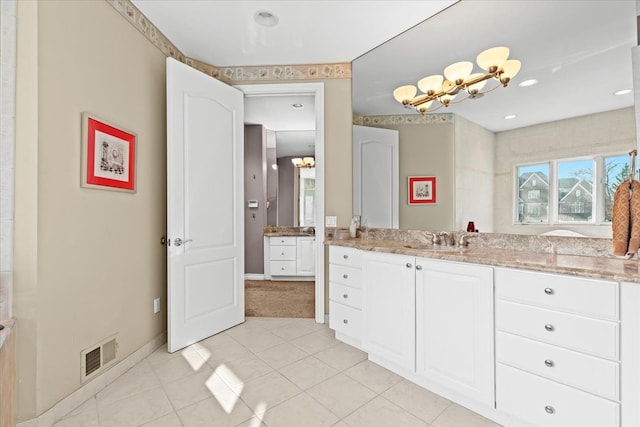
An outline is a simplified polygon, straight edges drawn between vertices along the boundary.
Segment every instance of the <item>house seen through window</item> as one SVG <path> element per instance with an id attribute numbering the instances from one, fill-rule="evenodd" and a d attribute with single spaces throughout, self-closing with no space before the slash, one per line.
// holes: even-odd
<path id="1" fill-rule="evenodd" d="M 541 163 L 517 166 L 516 170 L 517 184 L 517 209 L 516 222 L 523 224 L 563 224 L 578 223 L 597 224 L 611 222 L 614 193 L 620 184 L 629 178 L 629 159 L 626 155 L 600 156 L 577 159 L 559 159 Z"/>

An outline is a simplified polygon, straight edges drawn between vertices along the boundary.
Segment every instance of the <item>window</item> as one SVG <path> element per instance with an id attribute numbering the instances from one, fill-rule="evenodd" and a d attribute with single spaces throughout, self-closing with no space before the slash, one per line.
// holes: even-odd
<path id="1" fill-rule="evenodd" d="M 629 157 L 625 155 L 600 156 L 576 159 L 559 159 L 537 164 L 521 165 L 516 168 L 517 190 L 516 223 L 525 224 L 543 223 L 548 224 L 599 224 L 611 222 L 613 200 L 613 196 L 619 184 L 629 177 Z"/>
<path id="2" fill-rule="evenodd" d="M 582 160 L 557 161 L 557 200 L 558 204 L 557 209 L 558 215 L 557 219 L 559 223 L 580 222 L 592 222 L 594 205 L 592 203 L 592 199 L 594 176 L 594 159 L 580 159 Z"/>
<path id="3" fill-rule="evenodd" d="M 549 195 L 548 188 L 549 164 L 538 164 L 519 167 L 517 172 L 518 180 L 518 198 L 519 202 L 518 211 L 518 222 L 523 223 L 539 223 L 548 221 L 548 205 Z"/>

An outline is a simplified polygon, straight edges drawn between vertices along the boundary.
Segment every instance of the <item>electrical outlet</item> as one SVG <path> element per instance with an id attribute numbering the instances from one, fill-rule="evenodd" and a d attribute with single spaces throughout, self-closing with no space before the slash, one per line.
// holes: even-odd
<path id="1" fill-rule="evenodd" d="M 160 312 L 160 298 L 155 298 L 153 302 L 154 314 Z"/>
<path id="2" fill-rule="evenodd" d="M 335 216 L 326 216 L 325 225 L 327 227 L 336 227 L 337 225 L 337 217 Z"/>

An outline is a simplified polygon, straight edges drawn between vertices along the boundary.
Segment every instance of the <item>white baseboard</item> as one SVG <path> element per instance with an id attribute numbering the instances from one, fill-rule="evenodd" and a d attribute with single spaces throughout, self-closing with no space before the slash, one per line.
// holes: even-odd
<path id="1" fill-rule="evenodd" d="M 245 274 L 245 277 L 244 275 L 245 280 L 265 280 L 265 275 L 263 274 Z"/>
<path id="2" fill-rule="evenodd" d="M 163 332 L 142 347 L 119 362 L 101 374 L 82 386 L 60 401 L 51 408 L 36 418 L 22 422 L 17 424 L 17 427 L 51 427 L 80 405 L 92 398 L 127 371 L 145 358 L 150 355 L 158 348 L 167 342 L 166 332 Z"/>

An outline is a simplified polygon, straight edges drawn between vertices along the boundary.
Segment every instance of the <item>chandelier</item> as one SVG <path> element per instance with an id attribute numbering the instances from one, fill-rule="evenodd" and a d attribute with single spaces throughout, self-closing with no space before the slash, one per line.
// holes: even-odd
<path id="1" fill-rule="evenodd" d="M 299 168 L 303 168 L 304 167 L 309 168 L 314 167 L 315 163 L 315 161 L 313 157 L 306 157 L 302 158 L 292 158 L 291 160 L 295 167 Z"/>
<path id="2" fill-rule="evenodd" d="M 447 107 L 451 104 L 455 104 L 469 98 L 478 98 L 500 86 L 506 87 L 511 80 L 519 71 L 521 67 L 521 61 L 514 59 L 508 59 L 510 49 L 506 47 L 494 47 L 481 52 L 475 60 L 484 73 L 473 73 L 473 63 L 468 61 L 458 62 L 450 65 L 444 69 L 444 75 L 434 75 L 423 78 L 417 83 L 418 87 L 423 94 L 416 96 L 417 88 L 412 85 L 401 86 L 394 90 L 393 97 L 406 108 L 413 108 L 422 114 L 435 111 L 443 106 Z M 496 86 L 483 92 L 482 90 L 489 79 L 494 79 L 499 82 Z M 467 93 L 465 97 L 454 100 L 460 93 Z M 429 110 L 435 100 L 437 107 Z"/>

